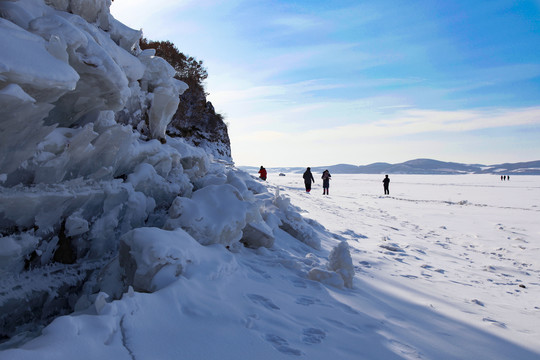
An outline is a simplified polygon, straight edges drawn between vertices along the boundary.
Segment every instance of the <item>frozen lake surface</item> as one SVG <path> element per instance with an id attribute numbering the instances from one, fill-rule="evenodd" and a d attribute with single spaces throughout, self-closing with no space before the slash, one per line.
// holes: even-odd
<path id="1" fill-rule="evenodd" d="M 301 174 L 289 174 L 282 176 L 271 174 L 268 181 L 280 187 L 281 193 L 291 197 L 292 203 L 305 210 L 304 216 L 317 220 L 332 232 L 345 238 L 353 249 L 352 257 L 357 269 L 358 290 L 367 286 L 431 309 L 435 312 L 529 348 L 540 354 L 540 198 L 540 176 L 514 176 L 508 181 L 501 181 L 500 177 L 492 175 L 391 175 L 390 195 L 383 196 L 382 175 L 333 175 L 328 196 L 322 196 L 320 174 L 314 174 L 316 184 L 309 195 L 304 192 Z M 422 319 L 404 314 L 396 321 L 397 327 L 407 328 Z"/>
<path id="2" fill-rule="evenodd" d="M 10 350 L 0 351 L 0 359 L 159 359 L 363 359 L 472 359 L 540 359 L 540 347 L 540 176 L 517 176 L 506 182 L 489 175 L 437 176 L 391 175 L 390 196 L 383 195 L 382 175 L 333 175 L 328 196 L 322 196 L 320 174 L 314 174 L 317 181 L 309 195 L 305 192 L 301 174 L 269 175 L 266 185 L 272 195 L 279 189 L 279 198 L 296 206 L 321 240 L 321 250 L 314 249 L 279 228 L 275 233 L 275 245 L 270 249 L 227 251 L 222 245 L 202 246 L 193 241 L 187 242 L 184 250 L 193 260 L 178 280 L 154 293 L 126 293 L 121 300 L 109 302 L 100 297 L 89 310 L 58 318 L 39 337 Z M 343 240 L 348 243 L 355 271 L 352 288 L 338 288 L 310 279 L 307 274 L 314 267 L 325 268 L 331 251 Z M 145 236 L 174 239 L 175 233 L 149 228 Z"/>

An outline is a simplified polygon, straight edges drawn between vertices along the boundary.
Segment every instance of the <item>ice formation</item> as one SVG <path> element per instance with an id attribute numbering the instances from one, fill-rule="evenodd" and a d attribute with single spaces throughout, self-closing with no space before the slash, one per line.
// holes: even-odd
<path id="1" fill-rule="evenodd" d="M 354 268 L 348 245 L 346 241 L 342 241 L 337 246 L 333 248 L 329 255 L 329 260 L 327 265 L 327 269 L 324 269 L 316 267 L 309 271 L 308 276 L 311 280 L 319 281 L 325 284 L 339 288 L 345 287 L 352 288 L 353 284 Z"/>
<path id="2" fill-rule="evenodd" d="M 179 95 L 187 89 L 186 84 L 174 78 L 175 70 L 151 50 L 142 51 L 138 44 L 141 32 L 129 28 L 114 19 L 109 12 L 110 0 L 16 0 L 0 2 L 0 206 L 0 337 L 7 338 L 25 329 L 36 329 L 36 322 L 46 322 L 57 315 L 87 306 L 96 300 L 96 308 L 102 308 L 107 296 L 118 298 L 132 287 L 137 291 L 151 292 L 162 288 L 186 272 L 197 259 L 190 250 L 197 246 L 219 246 L 234 251 L 243 245 L 250 248 L 273 247 L 275 232 L 283 230 L 315 249 L 321 248 L 318 235 L 280 194 L 272 195 L 255 179 L 212 156 L 223 151 L 208 152 L 190 145 L 182 139 L 167 137 L 166 129 L 179 104 Z"/>

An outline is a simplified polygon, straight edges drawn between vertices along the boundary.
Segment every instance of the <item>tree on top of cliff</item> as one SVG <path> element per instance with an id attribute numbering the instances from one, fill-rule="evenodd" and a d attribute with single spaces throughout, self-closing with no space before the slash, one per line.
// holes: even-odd
<path id="1" fill-rule="evenodd" d="M 203 65 L 203 61 L 190 56 L 187 56 L 178 50 L 176 46 L 171 41 L 152 41 L 143 37 L 140 41 L 140 46 L 142 50 L 151 48 L 156 50 L 156 55 L 163 58 L 170 63 L 177 72 L 177 78 L 187 83 L 190 87 L 197 86 L 202 90 L 204 88 L 203 81 L 207 79 L 208 75 L 207 71 Z"/>
<path id="2" fill-rule="evenodd" d="M 141 49 L 155 49 L 156 55 L 166 60 L 177 72 L 176 78 L 187 83 L 189 87 L 180 97 L 180 104 L 168 127 L 167 132 L 168 136 L 181 136 L 197 146 L 203 146 L 208 143 L 210 149 L 216 158 L 230 158 L 230 140 L 228 136 L 227 127 L 221 114 L 215 112 L 213 105 L 207 100 L 203 82 L 207 79 L 208 75 L 202 61 L 186 55 L 179 51 L 171 41 L 152 41 L 142 37 L 139 43 Z"/>

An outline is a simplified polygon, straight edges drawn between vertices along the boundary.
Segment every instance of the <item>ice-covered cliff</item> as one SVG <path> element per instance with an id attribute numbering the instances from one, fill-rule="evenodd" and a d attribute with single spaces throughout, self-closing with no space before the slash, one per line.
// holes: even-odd
<path id="1" fill-rule="evenodd" d="M 223 160 L 218 161 L 210 151 L 191 145 L 180 136 L 170 137 L 166 132 L 179 105 L 179 97 L 188 86 L 174 78 L 175 70 L 151 50 L 140 50 L 138 43 L 142 33 L 124 26 L 109 13 L 110 0 L 2 0 L 0 6 L 0 195 L 0 338 L 9 339 L 25 331 L 33 331 L 60 314 L 83 309 L 104 297 L 97 295 L 105 293 L 112 299 L 121 297 L 130 287 L 137 291 L 150 292 L 163 287 L 182 274 L 191 263 L 190 250 L 194 243 L 205 245 L 220 244 L 226 252 L 243 247 L 272 247 L 275 229 L 281 228 L 313 248 L 319 248 L 318 235 L 283 198 L 268 193 L 259 182 Z M 228 154 L 219 148 L 214 154 Z"/>

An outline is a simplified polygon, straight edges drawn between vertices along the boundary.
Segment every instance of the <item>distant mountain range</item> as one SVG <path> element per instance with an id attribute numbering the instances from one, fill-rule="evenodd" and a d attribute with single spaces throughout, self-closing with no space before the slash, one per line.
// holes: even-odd
<path id="1" fill-rule="evenodd" d="M 496 165 L 466 164 L 450 162 L 445 162 L 429 159 L 416 159 L 401 163 L 393 164 L 380 162 L 367 165 L 360 165 L 340 164 L 328 166 L 323 166 L 311 167 L 312 172 L 321 172 L 327 169 L 332 173 L 339 174 L 488 174 L 511 175 L 540 175 L 540 160 L 527 162 L 498 164 Z M 301 173 L 305 171 L 306 167 L 278 167 L 274 168 L 267 168 L 267 171 L 273 172 L 294 173 Z M 239 168 L 250 173 L 257 172 L 260 167 L 248 166 L 240 166 Z"/>

